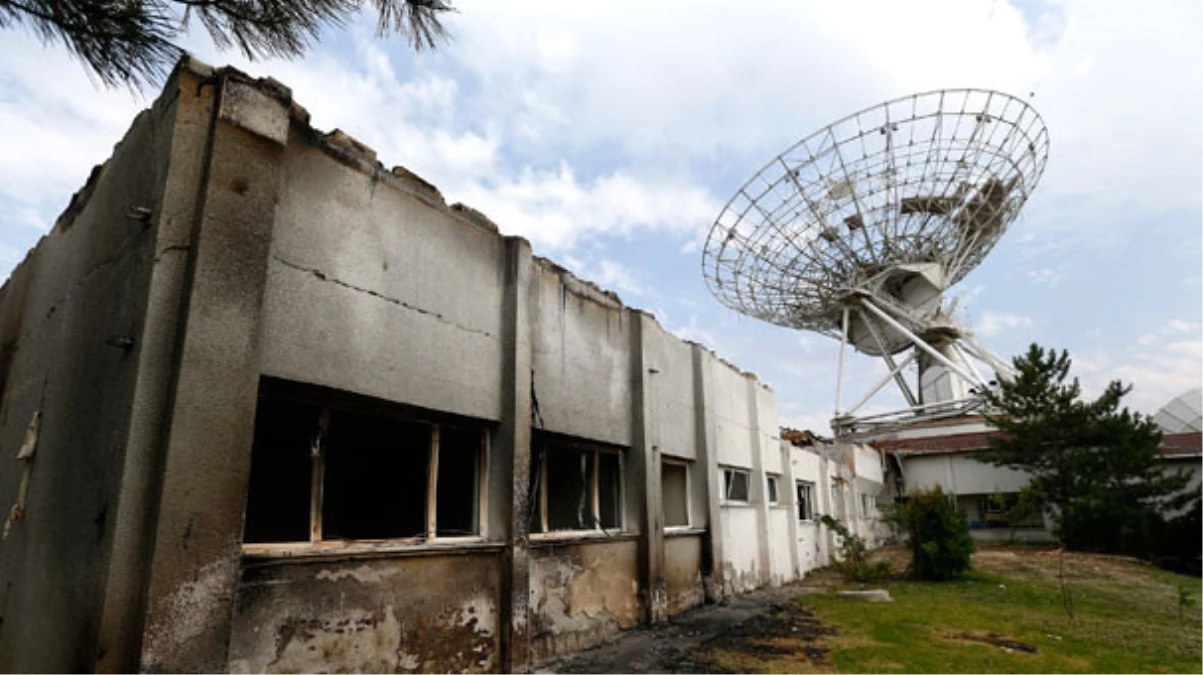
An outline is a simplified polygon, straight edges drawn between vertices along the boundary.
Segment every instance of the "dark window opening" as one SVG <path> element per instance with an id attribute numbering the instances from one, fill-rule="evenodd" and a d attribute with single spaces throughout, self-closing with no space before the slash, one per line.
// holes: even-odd
<path id="1" fill-rule="evenodd" d="M 537 532 L 595 530 L 621 530 L 623 521 L 622 462 L 620 453 L 573 443 L 539 439 L 536 443 L 538 491 L 532 510 L 534 514 L 531 530 Z"/>
<path id="2" fill-rule="evenodd" d="M 771 475 L 767 477 L 767 500 L 769 504 L 777 504 L 779 500 L 778 497 L 778 488 L 777 477 Z"/>
<path id="3" fill-rule="evenodd" d="M 438 458 L 439 465 L 436 490 L 437 502 L 435 511 L 437 518 L 437 537 L 470 536 L 479 534 L 479 505 L 481 472 L 482 436 L 479 430 L 469 430 L 451 427 L 440 427 Z"/>
<path id="4" fill-rule="evenodd" d="M 661 496 L 664 514 L 664 526 L 669 527 L 683 527 L 689 525 L 688 485 L 687 465 L 672 463 L 663 463 L 661 469 Z"/>
<path id="5" fill-rule="evenodd" d="M 312 471 L 312 447 L 319 430 L 321 409 L 315 406 L 265 398 L 259 401 L 256 414 L 254 445 L 248 492 L 244 540 L 253 542 L 307 541 L 310 535 L 309 530 Z"/>
<path id="6" fill-rule="evenodd" d="M 622 521 L 621 514 L 622 503 L 621 494 L 621 464 L 619 454 L 599 451 L 598 458 L 599 474 L 597 484 L 599 499 L 598 511 L 601 528 L 608 530 L 620 529 Z"/>
<path id="7" fill-rule="evenodd" d="M 547 523 L 549 531 L 595 529 L 591 495 L 592 491 L 593 453 L 579 450 L 557 448 L 548 453 L 546 459 L 547 481 Z"/>
<path id="8" fill-rule="evenodd" d="M 813 500 L 813 484 L 805 482 L 799 481 L 796 484 L 796 492 L 799 521 L 810 521 L 814 519 Z"/>
<path id="9" fill-rule="evenodd" d="M 481 494 L 486 463 L 485 429 L 481 426 L 456 422 L 438 424 L 410 417 L 406 411 L 335 392 L 327 394 L 301 392 L 301 386 L 266 380 L 267 388 L 258 401 L 243 541 L 250 545 L 338 540 L 394 540 L 483 535 Z"/>
<path id="10" fill-rule="evenodd" d="M 402 422 L 385 417 L 339 411 L 333 414 L 326 447 L 322 505 L 322 539 L 386 539 L 419 537 L 426 533 L 428 471 L 431 445 L 431 426 Z"/>

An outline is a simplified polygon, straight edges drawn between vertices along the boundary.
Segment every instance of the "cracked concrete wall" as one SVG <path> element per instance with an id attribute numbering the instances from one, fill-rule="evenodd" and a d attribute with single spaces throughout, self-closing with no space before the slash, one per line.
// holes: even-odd
<path id="1" fill-rule="evenodd" d="M 494 672 L 499 669 L 500 635 L 500 579 L 499 551 L 449 556 L 248 563 L 244 568 L 238 592 L 229 653 L 229 672 L 278 673 L 307 672 Z"/>
<path id="2" fill-rule="evenodd" d="M 160 236 L 160 224 L 170 216 L 172 203 L 166 189 L 169 155 L 176 128 L 176 97 L 166 95 L 137 117 L 107 162 L 97 168 L 52 229 L 17 267 L 0 291 L 0 500 L 6 517 L 14 505 L 23 469 L 28 468 L 28 485 L 23 515 L 0 544 L 0 669 L 8 672 L 91 671 L 104 651 L 100 638 L 105 591 L 113 559 L 123 470 L 139 365 L 145 355 L 143 333 L 152 276 L 160 262 L 166 266 L 174 256 Z M 40 425 L 31 460 L 13 461 L 36 411 L 40 411 Z M 171 92 L 178 82 L 173 76 L 166 87 Z"/>
<path id="3" fill-rule="evenodd" d="M 285 173 L 272 241 L 265 301 L 263 337 L 263 374 L 332 387 L 425 408 L 490 420 L 501 419 L 502 306 L 505 264 L 503 240 L 497 234 L 455 216 L 449 209 L 431 208 L 421 194 L 398 189 L 368 172 L 356 171 L 294 129 L 287 148 Z"/>

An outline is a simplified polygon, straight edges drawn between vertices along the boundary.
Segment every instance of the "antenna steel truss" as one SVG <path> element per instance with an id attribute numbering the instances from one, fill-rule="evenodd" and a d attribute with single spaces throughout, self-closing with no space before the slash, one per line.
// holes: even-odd
<path id="1" fill-rule="evenodd" d="M 819 332 L 841 340 L 835 425 L 847 433 L 896 422 L 902 416 L 959 414 L 981 404 L 971 391 L 989 384 L 972 363 L 975 358 L 1006 378 L 1010 367 L 952 321 L 941 294 L 978 265 L 1016 217 L 1042 175 L 1048 158 L 1049 137 L 1041 117 L 1023 100 L 991 90 L 961 89 L 936 91 L 900 98 L 857 112 L 797 142 L 749 179 L 723 208 L 708 236 L 703 255 L 703 272 L 710 290 L 723 304 L 739 312 L 781 326 Z M 859 352 L 883 357 L 890 372 L 850 411 L 841 411 L 845 346 L 850 342 Z M 910 408 L 902 413 L 856 419 L 849 416 L 892 380 L 896 382 Z M 908 386 L 903 370 L 916 361 L 921 371 L 918 395 Z M 952 388 L 924 384 L 924 368 L 930 375 L 961 380 Z M 896 363 L 891 355 L 908 349 L 913 352 Z"/>

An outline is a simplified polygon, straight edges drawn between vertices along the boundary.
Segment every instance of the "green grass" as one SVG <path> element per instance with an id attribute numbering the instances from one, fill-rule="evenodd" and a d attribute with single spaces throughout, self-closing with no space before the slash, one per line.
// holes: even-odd
<path id="1" fill-rule="evenodd" d="M 1184 672 L 1203 673 L 1199 603 L 1200 579 L 1170 574 L 1137 564 L 1082 557 L 1069 562 L 1076 619 L 1071 620 L 1065 612 L 1056 571 L 1056 555 L 1006 553 L 1015 563 L 985 565 L 992 573 L 976 571 L 957 581 L 937 583 L 898 580 L 876 585 L 890 590 L 893 603 L 867 603 L 838 597 L 832 592 L 801 597 L 796 601 L 839 631 L 837 636 L 823 638 L 819 645 L 830 649 L 829 658 L 840 672 Z M 1037 653 L 1030 654 L 957 638 L 964 633 L 979 635 L 994 633 L 1037 647 Z M 1180 583 L 1193 591 L 1196 603 L 1178 619 L 1177 588 Z"/>

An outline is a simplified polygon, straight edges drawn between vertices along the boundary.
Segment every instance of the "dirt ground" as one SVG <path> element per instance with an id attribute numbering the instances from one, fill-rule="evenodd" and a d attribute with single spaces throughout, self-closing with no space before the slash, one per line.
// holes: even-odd
<path id="1" fill-rule="evenodd" d="M 802 584 L 795 584 L 773 589 L 766 589 L 732 598 L 720 604 L 706 605 L 674 617 L 667 623 L 651 627 L 642 627 L 625 632 L 612 642 L 546 663 L 536 672 L 589 673 L 718 673 L 741 672 L 737 665 L 720 657 L 724 654 L 737 653 L 764 660 L 783 658 L 793 661 L 804 659 L 820 666 L 824 664 L 825 651 L 818 648 L 797 652 L 798 639 L 811 640 L 832 632 L 790 600 L 808 591 Z M 790 648 L 773 644 L 774 640 L 789 637 Z"/>

